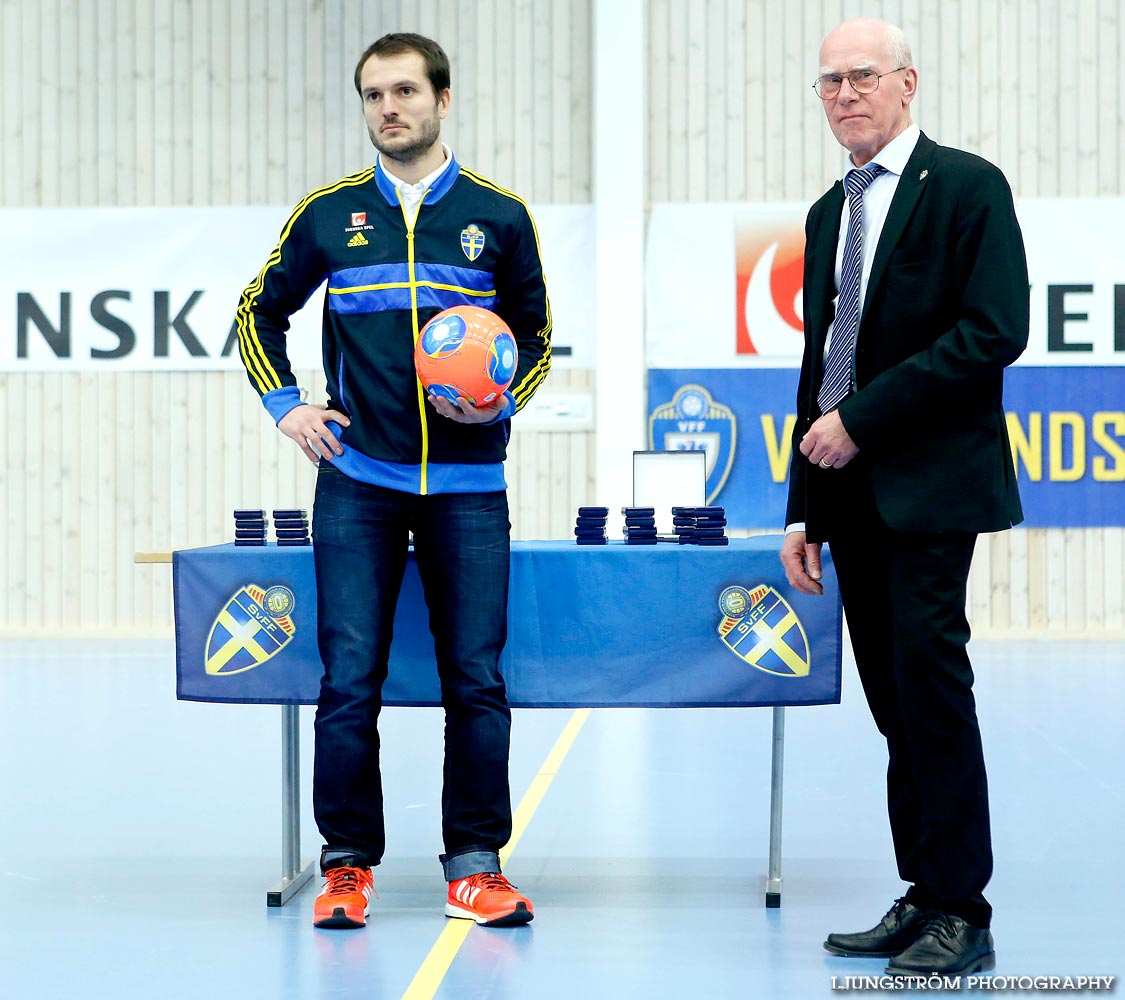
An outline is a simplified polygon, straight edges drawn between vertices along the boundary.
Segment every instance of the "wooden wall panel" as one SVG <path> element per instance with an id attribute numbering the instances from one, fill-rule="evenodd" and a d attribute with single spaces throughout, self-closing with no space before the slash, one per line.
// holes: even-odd
<path id="1" fill-rule="evenodd" d="M 647 117 L 646 180 L 648 201 L 811 201 L 820 194 L 840 168 L 841 157 L 810 86 L 821 36 L 840 19 L 864 13 L 884 16 L 905 28 L 922 75 L 915 119 L 939 141 L 979 151 L 1002 167 L 1019 197 L 1121 195 L 1125 189 L 1125 15 L 1118 0 L 793 0 L 648 0 L 648 79 L 632 94 L 600 94 L 591 78 L 593 39 L 593 0 L 321 0 L 0 0 L 0 206 L 293 204 L 308 190 L 369 163 L 372 155 L 351 80 L 355 59 L 368 42 L 389 30 L 416 30 L 440 38 L 453 60 L 455 106 L 443 133 L 461 160 L 534 202 L 591 202 L 594 97 Z M 168 567 L 134 566 L 133 553 L 224 540 L 233 506 L 310 504 L 314 470 L 272 427 L 241 373 L 124 373 L 0 375 L 0 518 L 7 527 L 0 569 L 0 630 L 166 630 L 171 619 Z M 1125 530 L 1019 530 L 981 539 L 971 581 L 970 604 L 975 634 L 1121 634 L 1125 629 Z M 518 431 L 508 465 L 516 537 L 567 536 L 575 507 L 593 495 L 594 440 L 588 432 Z M 590 387 L 594 373 L 554 370 L 551 386 Z"/>

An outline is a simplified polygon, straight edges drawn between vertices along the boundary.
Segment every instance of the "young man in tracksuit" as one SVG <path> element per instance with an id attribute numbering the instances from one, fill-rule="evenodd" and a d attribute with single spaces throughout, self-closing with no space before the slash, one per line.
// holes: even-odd
<path id="1" fill-rule="evenodd" d="M 534 908 L 501 874 L 498 852 L 512 834 L 508 766 L 510 715 L 498 662 L 506 637 L 510 529 L 503 467 L 511 417 L 530 398 L 550 368 L 550 316 L 535 226 L 522 200 L 461 166 L 440 140 L 440 125 L 451 105 L 449 60 L 436 42 L 414 34 L 390 34 L 371 45 L 359 60 L 354 78 L 377 157 L 375 165 L 310 193 L 292 213 L 265 267 L 243 294 L 237 316 L 240 351 L 252 382 L 278 427 L 319 465 L 313 523 L 320 648 L 324 669 L 315 723 L 314 812 L 325 843 L 320 859 L 326 884 L 313 909 L 319 927 L 363 927 L 385 842 L 377 724 L 394 616 L 411 532 L 429 614 L 446 716 L 442 808 L 447 914 L 492 926 L 527 923 Z M 478 408 L 427 395 L 414 373 L 413 354 L 419 331 L 436 312 L 462 303 L 494 310 L 511 327 L 520 352 L 515 379 L 503 398 Z M 284 349 L 288 319 L 324 280 L 323 349 L 328 407 L 303 404 Z"/>

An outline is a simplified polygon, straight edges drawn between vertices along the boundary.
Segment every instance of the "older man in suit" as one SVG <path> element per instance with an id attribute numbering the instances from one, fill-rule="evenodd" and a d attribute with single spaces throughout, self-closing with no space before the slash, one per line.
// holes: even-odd
<path id="1" fill-rule="evenodd" d="M 919 81 L 902 31 L 880 21 L 852 19 L 825 37 L 815 87 L 836 140 L 850 153 L 845 176 L 812 206 L 807 219 L 804 276 L 805 349 L 800 377 L 782 561 L 790 583 L 805 594 L 821 593 L 821 543 L 831 547 L 861 681 L 876 725 L 888 743 L 888 810 L 899 874 L 910 887 L 871 931 L 829 935 L 824 947 L 836 955 L 891 958 L 887 973 L 904 976 L 969 973 L 995 967 L 990 906 L 983 894 L 993 867 L 986 776 L 967 651 L 966 584 L 977 533 L 1004 530 L 1023 519 L 1002 406 L 1002 372 L 1027 346 L 1029 311 L 1026 257 L 1009 187 L 999 169 L 975 155 L 935 144 L 913 124 L 910 109 Z"/>

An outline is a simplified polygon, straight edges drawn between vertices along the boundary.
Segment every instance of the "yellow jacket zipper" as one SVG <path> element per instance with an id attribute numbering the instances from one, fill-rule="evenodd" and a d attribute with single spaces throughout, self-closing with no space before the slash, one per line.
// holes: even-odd
<path id="1" fill-rule="evenodd" d="M 408 258 L 408 278 L 410 291 L 413 345 L 416 350 L 419 334 L 417 287 L 415 267 L 414 229 L 423 202 L 429 190 L 425 192 L 415 208 L 413 218 L 409 216 L 403 199 L 401 189 L 395 188 L 406 227 Z M 420 470 L 420 495 L 427 495 L 428 447 L 428 426 L 426 412 L 425 391 L 420 380 L 416 376 L 417 395 L 422 438 L 422 446 Z"/>

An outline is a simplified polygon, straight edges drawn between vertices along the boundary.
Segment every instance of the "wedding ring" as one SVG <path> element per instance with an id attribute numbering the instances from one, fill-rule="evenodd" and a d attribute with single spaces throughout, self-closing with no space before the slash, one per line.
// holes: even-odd
<path id="1" fill-rule="evenodd" d="M 819 462 L 820 467 L 826 469 L 833 467 L 832 463 L 824 459 Z"/>

